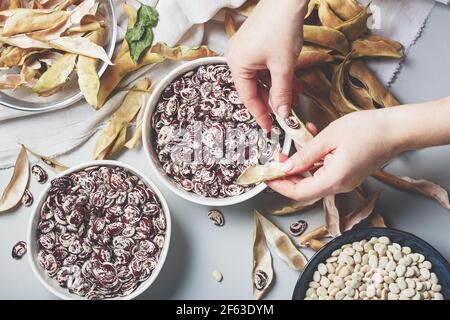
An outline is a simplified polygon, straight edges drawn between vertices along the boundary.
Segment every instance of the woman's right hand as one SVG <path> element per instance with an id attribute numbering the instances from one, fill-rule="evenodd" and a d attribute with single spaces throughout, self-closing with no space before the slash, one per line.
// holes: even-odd
<path id="1" fill-rule="evenodd" d="M 284 169 L 290 176 L 267 183 L 272 189 L 286 196 L 305 203 L 333 194 L 347 192 L 360 185 L 373 172 L 395 156 L 402 152 L 432 146 L 450 144 L 450 126 L 448 122 L 450 115 L 450 97 L 439 100 L 412 105 L 407 105 L 382 109 L 354 112 L 334 121 L 288 160 L 284 161 Z M 298 174 L 314 168 L 316 163 L 324 162 L 312 176 L 302 179 Z"/>

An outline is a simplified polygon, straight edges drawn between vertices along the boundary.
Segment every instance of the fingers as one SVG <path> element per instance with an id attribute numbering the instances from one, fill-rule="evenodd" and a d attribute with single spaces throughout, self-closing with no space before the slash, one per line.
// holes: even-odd
<path id="1" fill-rule="evenodd" d="M 327 139 L 323 138 L 324 136 L 319 135 L 305 145 L 305 147 L 294 154 L 291 158 L 284 162 L 284 170 L 289 174 L 296 174 L 304 172 L 314 166 L 314 164 L 320 161 L 328 154 L 333 151 L 333 148 L 327 143 Z"/>
<path id="2" fill-rule="evenodd" d="M 295 180 L 289 179 L 280 179 L 271 181 L 267 183 L 273 190 L 289 198 L 302 202 L 308 202 L 328 196 L 336 193 L 337 191 L 338 182 L 339 178 L 335 171 L 337 167 L 333 166 L 328 167 L 322 167 L 315 172 L 313 176 Z"/>
<path id="3" fill-rule="evenodd" d="M 270 131 L 272 126 L 272 121 L 269 115 L 268 107 L 263 101 L 259 95 L 257 82 L 256 73 L 252 75 L 247 75 L 244 77 L 239 75 L 233 75 L 234 79 L 234 82 L 240 98 L 243 103 L 248 109 L 262 129 L 266 131 Z"/>
<path id="4" fill-rule="evenodd" d="M 316 136 L 317 135 L 319 131 L 315 124 L 311 122 L 307 122 L 306 125 L 306 127 L 310 133 L 314 136 Z"/>
<path id="5" fill-rule="evenodd" d="M 287 197 L 297 200 L 297 201 L 308 202 L 333 194 L 333 189 L 334 181 L 333 175 L 330 174 L 326 168 L 322 167 L 312 176 L 297 180 L 283 179 L 274 180 L 267 183 L 273 190 Z"/>
<path id="6" fill-rule="evenodd" d="M 289 159 L 289 156 L 283 153 L 280 153 L 278 156 L 278 161 L 280 162 L 284 162 Z"/>
<path id="7" fill-rule="evenodd" d="M 293 71 L 286 68 L 282 69 L 270 68 L 272 86 L 270 90 L 270 99 L 272 107 L 282 118 L 287 118 L 289 115 L 292 103 L 293 77 Z"/>

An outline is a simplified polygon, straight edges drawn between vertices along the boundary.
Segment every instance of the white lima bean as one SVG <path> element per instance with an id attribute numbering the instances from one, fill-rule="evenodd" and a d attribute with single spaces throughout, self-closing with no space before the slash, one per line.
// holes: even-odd
<path id="1" fill-rule="evenodd" d="M 355 299 L 368 300 L 442 300 L 441 287 L 437 276 L 432 270 L 432 263 L 426 260 L 424 255 L 412 252 L 411 247 L 403 247 L 396 243 L 392 243 L 388 237 L 374 237 L 369 240 L 363 240 L 342 246 L 340 249 L 335 250 L 325 263 L 320 263 L 313 275 L 313 280 L 309 284 L 305 299 L 310 300 L 351 300 Z"/>

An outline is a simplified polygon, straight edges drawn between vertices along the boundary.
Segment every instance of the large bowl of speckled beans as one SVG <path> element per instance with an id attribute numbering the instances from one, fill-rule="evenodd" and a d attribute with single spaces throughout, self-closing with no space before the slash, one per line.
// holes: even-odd
<path id="1" fill-rule="evenodd" d="M 51 292 L 62 299 L 90 299 L 94 300 L 111 299 L 117 300 L 134 298 L 149 288 L 158 275 L 165 261 L 171 236 L 171 220 L 168 206 L 160 191 L 146 176 L 128 165 L 115 161 L 93 161 L 70 168 L 49 181 L 36 203 L 28 228 L 29 258 L 32 270 L 41 283 Z"/>
<path id="2" fill-rule="evenodd" d="M 224 57 L 208 57 L 185 63 L 168 74 L 156 87 L 146 107 L 143 125 L 143 144 L 151 169 L 169 189 L 179 196 L 195 203 L 212 206 L 222 206 L 236 204 L 251 198 L 265 189 L 265 184 L 245 186 L 235 184 L 236 180 L 245 169 L 252 165 L 265 163 L 272 160 L 280 152 L 288 153 L 291 142 L 273 117 L 272 130 L 268 133 L 263 132 L 239 98 L 228 66 Z"/>

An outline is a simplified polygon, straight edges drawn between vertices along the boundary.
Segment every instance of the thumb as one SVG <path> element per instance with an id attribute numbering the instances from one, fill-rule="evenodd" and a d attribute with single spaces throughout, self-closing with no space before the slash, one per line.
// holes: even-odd
<path id="1" fill-rule="evenodd" d="M 270 70 L 271 74 L 271 79 L 270 100 L 272 107 L 277 114 L 284 118 L 288 118 L 291 108 L 292 101 L 293 79 L 293 70 L 276 70 Z"/>
<path id="2" fill-rule="evenodd" d="M 304 148 L 300 150 L 283 163 L 283 170 L 289 174 L 296 174 L 304 172 L 311 168 L 316 163 L 323 159 L 326 155 L 332 151 L 332 148 L 326 143 L 326 139 L 322 138 L 320 134 L 312 140 L 306 144 Z"/>

